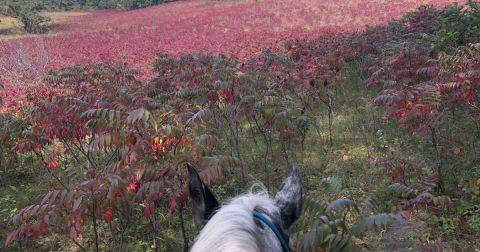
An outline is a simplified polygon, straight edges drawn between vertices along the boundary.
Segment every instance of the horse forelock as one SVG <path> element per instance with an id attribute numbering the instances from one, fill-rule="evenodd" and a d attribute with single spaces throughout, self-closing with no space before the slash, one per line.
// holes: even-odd
<path id="1" fill-rule="evenodd" d="M 199 234 L 193 247 L 191 252 L 224 252 L 222 251 L 240 252 L 281 251 L 281 246 L 275 234 L 268 228 L 261 228 L 254 220 L 251 212 L 255 209 L 259 209 L 271 217 L 280 215 L 278 207 L 275 204 L 274 199 L 271 199 L 266 191 L 255 193 L 251 192 L 247 194 L 239 196 L 231 200 L 231 202 L 221 208 L 209 221 Z"/>

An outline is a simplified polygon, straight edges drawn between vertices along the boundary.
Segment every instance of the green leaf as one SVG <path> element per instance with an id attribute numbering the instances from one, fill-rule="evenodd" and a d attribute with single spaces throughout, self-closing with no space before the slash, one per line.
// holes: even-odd
<path id="1" fill-rule="evenodd" d="M 328 206 L 326 210 L 328 213 L 332 213 L 335 210 L 348 210 L 353 209 L 357 211 L 358 212 L 360 212 L 359 208 L 357 206 L 354 201 L 351 200 L 346 198 L 340 198 L 342 199 L 338 199 L 328 204 Z"/>
<path id="2" fill-rule="evenodd" d="M 366 231 L 369 231 L 378 228 L 386 228 L 390 221 L 394 219 L 393 215 L 392 215 L 388 213 L 382 213 L 376 215 L 370 216 L 363 219 L 352 227 L 351 232 L 354 235 L 358 237 L 362 236 Z"/>
<path id="3" fill-rule="evenodd" d="M 395 183 L 391 185 L 388 188 L 400 194 L 405 197 L 412 197 L 416 196 L 419 192 L 420 191 L 411 188 L 405 185 L 399 183 Z"/>
<path id="4" fill-rule="evenodd" d="M 328 177 L 321 179 L 321 183 L 327 185 L 327 188 L 333 191 L 338 193 L 341 192 L 343 187 L 342 184 L 341 180 L 334 176 L 329 176 L 331 177 Z"/>
<path id="5" fill-rule="evenodd" d="M 130 124 L 134 124 L 140 120 L 143 120 L 144 123 L 146 123 L 150 117 L 151 113 L 147 110 L 144 108 L 140 108 L 129 112 L 127 118 L 127 123 Z"/>

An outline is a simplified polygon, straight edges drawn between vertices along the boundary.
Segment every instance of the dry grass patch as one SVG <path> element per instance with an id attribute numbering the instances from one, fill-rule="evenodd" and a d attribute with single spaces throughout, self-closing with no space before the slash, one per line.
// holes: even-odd
<path id="1" fill-rule="evenodd" d="M 4 40 L 13 39 L 24 37 L 35 36 L 35 34 L 28 34 L 23 30 L 21 22 L 17 19 L 12 17 L 2 16 L 0 14 L 0 40 Z M 52 20 L 47 24 L 49 27 L 49 34 L 62 32 L 61 25 L 73 18 L 86 15 L 90 15 L 92 12 L 78 11 L 70 11 L 66 12 L 42 12 L 41 15 L 48 17 Z"/>
<path id="2" fill-rule="evenodd" d="M 16 19 L 11 17 L 1 16 L 0 17 L 0 37 L 3 35 L 8 34 L 22 33 L 21 23 Z"/>

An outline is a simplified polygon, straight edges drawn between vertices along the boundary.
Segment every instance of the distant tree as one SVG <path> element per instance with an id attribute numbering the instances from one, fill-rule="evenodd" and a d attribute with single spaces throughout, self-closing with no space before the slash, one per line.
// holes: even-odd
<path id="1" fill-rule="evenodd" d="M 40 2 L 35 1 L 17 0 L 8 0 L 0 5 L 0 14 L 16 18 L 21 22 L 25 31 L 29 33 L 42 33 L 46 31 L 45 23 L 51 20 L 50 18 L 42 16 L 38 14 L 41 9 Z"/>
<path id="2" fill-rule="evenodd" d="M 83 9 L 134 9 L 143 8 L 163 3 L 175 1 L 176 0 L 4 0 L 0 2 L 0 14 L 18 18 L 24 25 L 25 30 L 32 30 L 27 32 L 37 33 L 45 31 L 45 27 L 43 24 L 49 20 L 49 19 L 38 14 L 41 10 L 60 10 Z"/>
<path id="3" fill-rule="evenodd" d="M 154 5 L 168 2 L 172 2 L 172 0 L 123 0 L 119 1 L 122 7 L 128 9 L 132 9 L 143 8 Z"/>

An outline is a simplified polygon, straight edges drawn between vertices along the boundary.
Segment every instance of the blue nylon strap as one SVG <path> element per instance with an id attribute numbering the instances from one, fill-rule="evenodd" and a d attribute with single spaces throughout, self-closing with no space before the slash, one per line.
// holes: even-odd
<path id="1" fill-rule="evenodd" d="M 259 212 L 255 210 L 252 211 L 253 216 L 267 225 L 275 234 L 280 242 L 284 252 L 290 252 L 290 248 L 285 239 L 274 223 L 271 222 L 266 216 Z"/>

